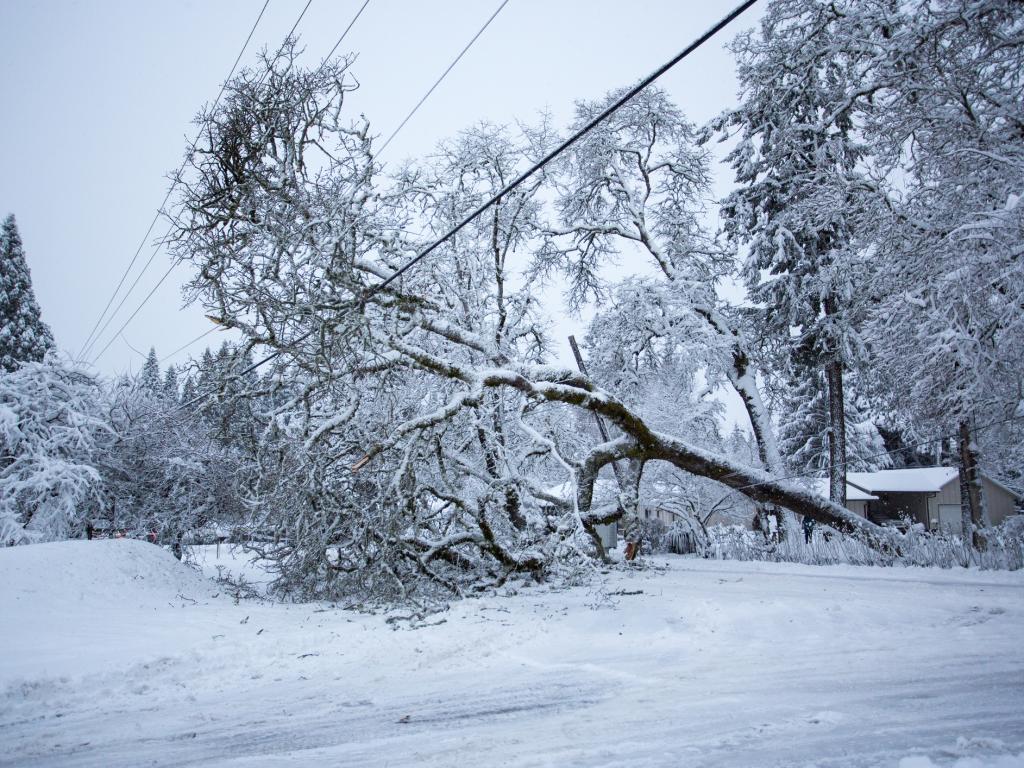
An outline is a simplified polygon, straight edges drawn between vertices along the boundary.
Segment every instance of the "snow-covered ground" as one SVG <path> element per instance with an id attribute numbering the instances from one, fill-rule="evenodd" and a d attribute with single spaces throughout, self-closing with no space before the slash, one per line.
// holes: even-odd
<path id="1" fill-rule="evenodd" d="M 349 766 L 856 766 L 1006 768 L 1024 766 L 1024 573 L 795 566 L 672 558 L 658 561 L 660 568 L 608 574 L 601 585 L 558 591 L 540 588 L 459 603 L 418 630 L 323 605 L 237 604 L 214 584 L 151 545 L 126 540 L 36 545 L 0 550 L 0 766 Z"/>

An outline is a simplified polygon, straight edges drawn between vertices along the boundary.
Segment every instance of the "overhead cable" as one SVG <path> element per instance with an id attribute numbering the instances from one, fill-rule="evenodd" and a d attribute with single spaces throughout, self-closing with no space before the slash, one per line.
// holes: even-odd
<path id="1" fill-rule="evenodd" d="M 124 283 L 139 255 L 149 238 L 175 187 L 178 177 L 185 167 L 185 161 L 183 161 L 161 204 L 158 208 L 132 258 L 120 278 L 114 291 L 83 344 L 78 356 L 79 361 L 83 358 L 99 326 Z M 222 84 L 214 103 L 215 109 L 223 95 L 228 82 L 234 74 L 271 0 L 265 0 L 262 8 L 232 66 L 226 79 Z M 125 298 L 129 295 L 138 281 L 138 277 L 130 290 L 125 294 Z M 193 149 L 198 138 L 198 134 L 192 144 Z"/>

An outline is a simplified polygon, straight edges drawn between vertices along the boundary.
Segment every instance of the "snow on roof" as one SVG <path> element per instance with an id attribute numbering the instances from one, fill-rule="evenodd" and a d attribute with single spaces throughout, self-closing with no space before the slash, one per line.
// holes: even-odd
<path id="1" fill-rule="evenodd" d="M 830 497 L 830 484 L 828 478 L 815 478 L 807 480 L 805 484 L 808 489 L 826 499 Z M 878 497 L 870 494 L 860 488 L 855 487 L 848 484 L 846 489 L 847 501 L 864 501 L 877 500 Z"/>
<path id="2" fill-rule="evenodd" d="M 927 467 L 865 472 L 848 472 L 848 481 L 862 489 L 873 493 L 884 492 L 937 492 L 951 481 L 958 480 L 958 469 L 950 467 Z"/>

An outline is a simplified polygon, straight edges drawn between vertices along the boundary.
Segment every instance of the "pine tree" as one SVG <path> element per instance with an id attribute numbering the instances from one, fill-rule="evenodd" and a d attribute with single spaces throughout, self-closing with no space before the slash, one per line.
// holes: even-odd
<path id="1" fill-rule="evenodd" d="M 806 473 L 812 477 L 829 471 L 829 437 L 830 417 L 824 373 L 816 369 L 796 368 L 790 375 L 781 406 L 782 416 L 779 432 L 780 449 L 787 464 L 792 471 Z M 891 466 L 892 461 L 885 453 L 886 449 L 882 436 L 856 394 L 857 376 L 851 376 L 845 391 L 846 446 L 847 450 L 846 467 L 847 471 L 872 471 Z"/>
<path id="2" fill-rule="evenodd" d="M 188 374 L 185 378 L 181 388 L 180 402 L 184 403 L 188 403 L 194 399 L 197 394 L 196 384 L 192 375 Z"/>
<path id="3" fill-rule="evenodd" d="M 49 327 L 41 320 L 41 314 L 32 289 L 31 279 L 14 216 L 10 214 L 3 224 L 0 234 L 0 370 L 13 371 L 24 362 L 41 362 L 55 343 Z"/>
<path id="4" fill-rule="evenodd" d="M 864 246 L 855 237 L 860 220 L 870 217 L 871 200 L 858 165 L 864 154 L 846 103 L 862 74 L 860 60 L 843 52 L 846 17 L 836 6 L 809 0 L 775 0 L 767 8 L 759 33 L 742 33 L 733 44 L 741 90 L 741 104 L 714 124 L 720 131 L 739 130 L 740 142 L 728 156 L 740 187 L 725 199 L 722 209 L 727 236 L 749 248 L 744 274 L 752 298 L 762 309 L 765 333 L 789 348 L 789 357 L 811 361 L 826 374 L 829 422 L 830 490 L 832 501 L 845 504 L 846 436 L 844 378 L 859 357 L 861 344 L 855 319 L 859 262 L 864 258 Z M 801 331 L 795 339 L 790 332 L 795 327 Z"/>
<path id="5" fill-rule="evenodd" d="M 140 373 L 139 380 L 140 387 L 150 394 L 157 394 L 161 393 L 163 388 L 161 379 L 158 359 L 155 350 L 152 346 L 146 360 Z"/>
<path id="6" fill-rule="evenodd" d="M 177 370 L 173 364 L 167 368 L 164 378 L 163 385 L 163 390 L 165 397 L 172 401 L 177 401 L 179 396 L 179 383 Z"/>

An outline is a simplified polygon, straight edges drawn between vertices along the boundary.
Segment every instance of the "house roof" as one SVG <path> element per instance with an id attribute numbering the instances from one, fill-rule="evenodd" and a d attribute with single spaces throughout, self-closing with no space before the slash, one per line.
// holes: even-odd
<path id="1" fill-rule="evenodd" d="M 949 483 L 958 480 L 958 469 L 954 467 L 926 467 L 891 470 L 883 470 L 875 472 L 848 472 L 848 482 L 873 493 L 906 492 L 938 492 Z M 986 474 L 982 473 L 984 478 L 1017 499 L 1022 498 L 1020 493 Z"/>
<path id="2" fill-rule="evenodd" d="M 808 480 L 805 484 L 807 488 L 813 492 L 827 499 L 830 497 L 830 483 L 828 478 L 816 478 Z M 877 496 L 872 495 L 864 490 L 848 483 L 846 491 L 847 501 L 865 501 L 878 500 Z"/>
<path id="3" fill-rule="evenodd" d="M 951 467 L 927 467 L 865 472 L 849 472 L 847 478 L 849 482 L 866 491 L 874 493 L 907 492 L 937 492 L 951 481 L 958 480 L 958 469 Z"/>

